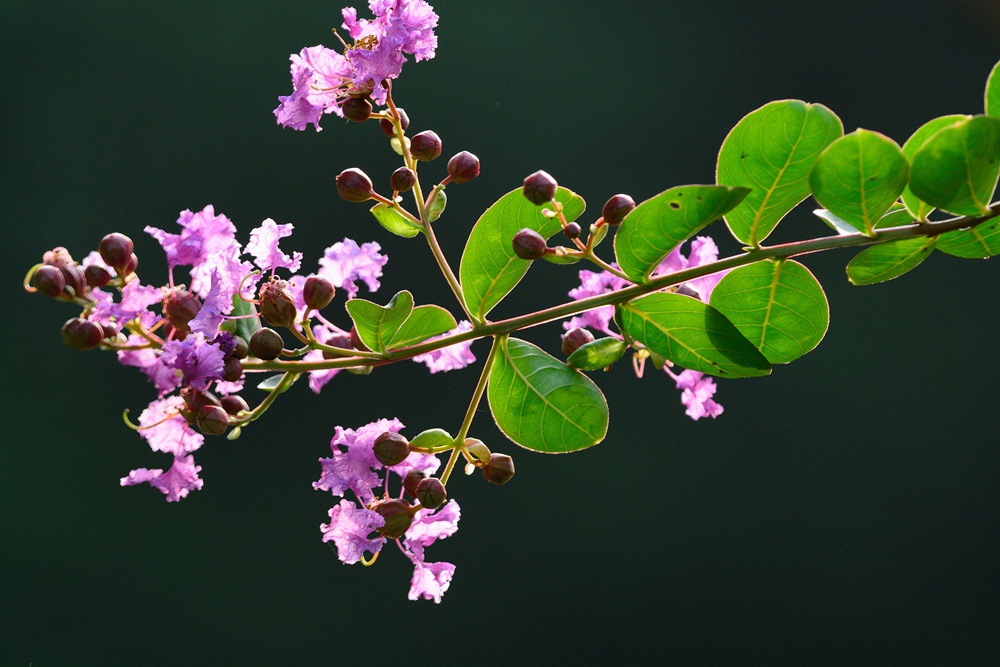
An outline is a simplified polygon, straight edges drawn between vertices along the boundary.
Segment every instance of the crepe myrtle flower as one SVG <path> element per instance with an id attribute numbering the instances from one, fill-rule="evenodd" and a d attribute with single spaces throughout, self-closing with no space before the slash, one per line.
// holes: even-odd
<path id="1" fill-rule="evenodd" d="M 326 278 L 337 288 L 345 290 L 349 299 L 355 297 L 359 289 L 355 281 L 363 281 L 371 292 L 377 291 L 380 286 L 379 278 L 382 274 L 382 268 L 389 259 L 380 253 L 381 247 L 377 242 L 371 242 L 360 245 L 352 239 L 346 238 L 341 242 L 336 243 L 324 250 L 324 256 L 319 260 L 320 268 L 317 275 Z"/>
<path id="2" fill-rule="evenodd" d="M 412 54 L 417 61 L 433 58 L 438 43 L 434 30 L 439 18 L 425 0 L 370 0 L 369 7 L 374 19 L 359 19 L 356 8 L 343 9 L 343 26 L 354 43 L 343 42 L 343 54 L 321 45 L 306 48 L 291 57 L 292 95 L 278 97 L 280 105 L 273 111 L 278 124 L 297 130 L 304 130 L 310 123 L 320 132 L 320 118 L 329 112 L 344 118 L 343 104 L 349 99 L 367 98 L 379 105 L 385 104 L 388 91 L 386 82 L 398 77 L 406 60 L 406 54 Z"/>
<path id="3" fill-rule="evenodd" d="M 452 345 L 426 353 L 414 356 L 413 361 L 426 364 L 431 373 L 445 372 L 463 368 L 472 363 L 477 359 L 471 352 L 471 340 Z M 428 340 L 434 340 L 460 333 L 464 333 L 472 330 L 471 322 L 463 320 L 459 322 L 457 327 L 442 335 Z"/>
<path id="4" fill-rule="evenodd" d="M 290 256 L 282 252 L 278 246 L 280 239 L 290 236 L 294 228 L 292 224 L 277 225 L 273 219 L 268 218 L 258 227 L 252 230 L 250 234 L 250 241 L 246 247 L 246 252 L 254 256 L 254 263 L 264 271 L 273 271 L 279 267 L 288 269 L 293 273 L 299 270 L 301 264 L 302 252 L 295 252 Z"/>

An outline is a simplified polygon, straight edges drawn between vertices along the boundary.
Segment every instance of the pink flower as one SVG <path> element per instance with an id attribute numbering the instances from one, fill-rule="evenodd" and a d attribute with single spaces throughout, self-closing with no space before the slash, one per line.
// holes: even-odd
<path id="1" fill-rule="evenodd" d="M 324 257 L 319 260 L 320 268 L 318 275 L 327 278 L 338 288 L 344 289 L 351 299 L 359 292 L 355 280 L 362 280 L 370 291 L 375 291 L 381 286 L 378 279 L 382 274 L 382 268 L 389 259 L 380 253 L 380 245 L 375 242 L 366 243 L 360 246 L 353 240 L 345 237 L 344 241 L 336 243 L 325 250 Z"/>
<path id="2" fill-rule="evenodd" d="M 714 379 L 703 375 L 700 371 L 685 370 L 676 375 L 665 369 L 675 381 L 677 389 L 682 389 L 681 402 L 687 408 L 685 412 L 691 419 L 696 421 L 704 417 L 710 417 L 715 418 L 723 412 L 724 408 L 712 399 L 717 389 Z"/>
<path id="3" fill-rule="evenodd" d="M 312 485 L 314 489 L 329 491 L 335 495 L 342 496 L 349 488 L 363 504 L 367 504 L 374 499 L 373 489 L 380 484 L 380 478 L 373 470 L 382 469 L 382 465 L 376 458 L 372 449 L 375 439 L 386 431 L 397 433 L 404 427 L 398 419 L 382 419 L 356 429 L 345 429 L 337 425 L 335 435 L 331 442 L 332 458 L 319 458 L 323 470 L 320 479 Z"/>
<path id="4" fill-rule="evenodd" d="M 118 351 L 117 355 L 120 363 L 127 366 L 138 367 L 156 387 L 161 397 L 179 386 L 182 379 L 171 369 L 162 364 L 159 352 L 151 348 L 142 349 Z M 130 347 L 141 347 L 149 342 L 140 336 L 134 334 L 129 336 L 126 345 Z"/>
<path id="5" fill-rule="evenodd" d="M 97 302 L 88 320 L 104 325 L 114 322 L 120 327 L 138 318 L 144 327 L 150 327 L 159 318 L 156 314 L 148 310 L 149 306 L 153 305 L 162 301 L 163 293 L 162 289 L 154 286 L 142 286 L 138 280 L 133 280 L 122 288 L 120 302 L 114 302 L 112 294 L 95 288 L 90 291 Z"/>
<path id="6" fill-rule="evenodd" d="M 458 343 L 426 353 L 414 356 L 413 361 L 426 364 L 431 373 L 444 372 L 463 368 L 476 360 L 470 349 L 473 340 Z M 455 334 L 471 331 L 472 327 L 470 322 L 464 320 L 460 322 L 456 328 L 440 336 L 430 339 L 435 340 Z"/>
<path id="7" fill-rule="evenodd" d="M 183 341 L 171 340 L 163 345 L 160 360 L 164 366 L 180 373 L 185 385 L 205 390 L 210 382 L 221 379 L 224 371 L 224 354 L 218 345 L 208 343 L 203 333 L 194 333 L 187 336 Z"/>
<path id="8" fill-rule="evenodd" d="M 179 410 L 185 406 L 183 399 L 178 396 L 172 396 L 167 398 L 151 402 L 139 417 L 139 424 L 142 429 L 138 433 L 146 440 L 153 451 L 165 452 L 178 456 L 189 454 L 201 447 L 204 441 L 204 436 L 194 431 L 183 417 L 178 414 Z"/>
<path id="9" fill-rule="evenodd" d="M 235 225 L 224 215 L 215 215 L 214 206 L 208 205 L 201 211 L 194 213 L 189 210 L 183 211 L 177 221 L 182 228 L 181 234 L 172 234 L 148 225 L 144 230 L 160 243 L 167 255 L 167 263 L 170 268 L 178 266 L 201 266 L 211 255 L 230 247 L 235 241 Z"/>
<path id="10" fill-rule="evenodd" d="M 424 549 L 439 539 L 445 538 L 455 533 L 460 516 L 460 509 L 456 501 L 452 500 L 434 512 L 419 511 L 411 526 L 406 532 L 403 543 L 415 567 L 408 596 L 409 600 L 432 599 L 439 604 L 443 594 L 448 590 L 456 568 L 453 564 L 444 562 L 428 563 L 424 561 Z"/>
<path id="11" fill-rule="evenodd" d="M 337 368 L 309 372 L 309 387 L 315 393 L 319 394 L 325 385 L 343 369 Z M 325 344 L 329 344 L 329 340 L 335 335 L 345 335 L 349 332 L 324 324 L 313 327 L 313 333 L 316 339 Z M 312 350 L 303 357 L 303 361 L 309 362 L 316 361 L 322 361 L 324 358 L 322 350 Z M 293 286 L 292 293 L 297 302 L 301 300 L 301 287 L 298 287 L 297 292 Z"/>
<path id="12" fill-rule="evenodd" d="M 250 241 L 246 247 L 246 252 L 254 256 L 256 265 L 263 270 L 272 271 L 279 267 L 286 268 L 293 272 L 297 272 L 301 264 L 302 252 L 293 252 L 292 256 L 282 253 L 278 246 L 280 239 L 290 236 L 293 230 L 293 224 L 277 225 L 273 219 L 268 218 L 258 227 L 250 232 Z"/>
<path id="13" fill-rule="evenodd" d="M 350 501 L 344 500 L 329 510 L 330 523 L 319 526 L 323 532 L 322 542 L 332 541 L 337 548 L 339 560 L 347 565 L 360 561 L 365 551 L 373 554 L 379 552 L 386 540 L 380 536 L 374 539 L 368 537 L 375 529 L 384 525 L 385 521 L 377 512 L 364 508 L 360 508 Z"/>
<path id="14" fill-rule="evenodd" d="M 121 486 L 130 486 L 142 483 L 147 483 L 159 489 L 165 494 L 167 502 L 175 502 L 187 496 L 191 490 L 201 490 L 204 481 L 198 477 L 201 467 L 194 464 L 193 456 L 187 456 L 175 456 L 172 466 L 165 474 L 162 469 L 151 469 L 142 468 L 131 471 L 127 477 L 121 478 L 120 482 Z"/>
<path id="15" fill-rule="evenodd" d="M 422 560 L 414 560 L 415 567 L 408 596 L 409 600 L 426 599 L 433 599 L 435 603 L 440 603 L 443 595 L 448 589 L 456 568 L 454 564 L 443 562 L 426 563 Z"/>

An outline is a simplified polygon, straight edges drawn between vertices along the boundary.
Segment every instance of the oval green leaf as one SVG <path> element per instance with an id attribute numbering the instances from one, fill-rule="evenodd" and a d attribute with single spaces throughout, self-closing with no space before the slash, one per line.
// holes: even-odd
<path id="1" fill-rule="evenodd" d="M 537 206 L 525 198 L 520 188 L 503 196 L 485 212 L 472 229 L 461 260 L 460 279 L 466 303 L 474 318 L 481 320 L 517 285 L 531 265 L 530 261 L 518 258 L 513 252 L 512 241 L 515 234 L 523 228 L 533 229 L 547 239 L 562 229 L 558 217 L 545 217 L 543 210 L 552 210 L 551 204 Z M 585 209 L 585 201 L 573 192 L 561 187 L 557 189 L 556 200 L 562 204 L 567 221 L 574 221 Z"/>
<path id="2" fill-rule="evenodd" d="M 370 212 L 383 227 L 390 232 L 401 237 L 410 238 L 421 232 L 422 228 L 408 219 L 395 207 L 391 207 L 380 203 L 371 208 Z"/>
<path id="3" fill-rule="evenodd" d="M 910 180 L 910 187 L 914 195 L 928 204 L 955 214 L 975 216 L 986 214 L 1000 171 L 1000 119 L 988 116 L 976 116 L 940 130 L 924 142 L 913 158 Z"/>
<path id="4" fill-rule="evenodd" d="M 1000 61 L 994 67 L 989 75 L 984 96 L 985 108 L 985 113 L 990 116 L 1000 118 Z"/>
<path id="5" fill-rule="evenodd" d="M 429 222 L 433 222 L 440 218 L 447 206 L 447 196 L 444 188 L 440 188 L 437 193 L 431 201 L 427 209 L 427 214 Z"/>
<path id="6" fill-rule="evenodd" d="M 814 349 L 824 337 L 829 323 L 829 306 L 821 285 L 806 267 L 792 260 L 760 261 L 729 272 L 713 290 L 710 301 L 763 355 L 772 364 L 791 362 Z"/>
<path id="7" fill-rule="evenodd" d="M 902 151 L 907 160 L 911 162 L 918 151 L 928 139 L 942 129 L 969 118 L 970 116 L 957 114 L 940 117 L 932 120 L 920 127 L 907 141 L 902 147 Z M 912 214 L 915 219 L 926 221 L 929 214 L 933 211 L 934 207 L 920 200 L 907 185 L 902 194 L 902 201 L 907 210 Z"/>
<path id="8" fill-rule="evenodd" d="M 900 196 L 907 183 L 909 166 L 898 145 L 883 135 L 863 129 L 858 130 L 835 141 L 823 151 L 813 167 L 809 180 L 815 199 L 828 210 L 861 232 L 870 233 L 877 222 Z"/>
<path id="9" fill-rule="evenodd" d="M 426 449 L 433 449 L 439 447 L 447 447 L 454 443 L 454 437 L 445 430 L 438 428 L 426 430 L 414 437 L 410 442 L 410 446 Z"/>
<path id="10" fill-rule="evenodd" d="M 815 160 L 828 145 L 844 133 L 840 119 L 822 104 L 810 104 L 796 100 L 785 100 L 770 103 L 748 114 L 730 131 L 720 150 L 717 168 L 718 184 L 751 188 L 752 192 L 737 206 L 725 216 L 730 231 L 741 242 L 756 246 L 768 236 L 781 219 L 810 194 L 808 178 Z"/>
<path id="11" fill-rule="evenodd" d="M 1000 254 L 1000 217 L 973 228 L 946 233 L 938 238 L 937 248 L 945 253 L 962 258 L 986 258 Z"/>
<path id="12" fill-rule="evenodd" d="M 495 343 L 501 346 L 494 360 L 488 385 L 488 397 L 491 411 L 500 430 L 518 445 L 541 453 L 567 453 L 591 447 L 603 440 L 608 428 L 608 407 L 603 394 L 592 381 L 580 372 L 560 362 L 532 344 L 516 339 L 504 339 Z"/>
<path id="13" fill-rule="evenodd" d="M 877 245 L 863 250 L 851 260 L 846 269 L 849 281 L 855 285 L 864 285 L 885 282 L 908 272 L 920 264 L 933 250 L 938 241 L 935 237 L 919 237 L 899 240 Z"/>
<path id="14" fill-rule="evenodd" d="M 567 364 L 584 371 L 594 371 L 603 369 L 617 362 L 625 353 L 628 348 L 626 344 L 617 338 L 605 337 L 585 344 L 573 351 L 567 359 Z"/>
<path id="15" fill-rule="evenodd" d="M 357 298 L 347 301 L 346 308 L 354 323 L 359 337 L 369 349 L 384 352 L 413 310 L 413 299 L 411 293 L 405 290 L 396 294 L 385 307 L 366 300 Z"/>
<path id="16" fill-rule="evenodd" d="M 635 282 L 644 282 L 666 256 L 679 245 L 741 202 L 748 195 L 749 189 L 741 187 L 689 185 L 671 188 L 640 204 L 625 217 L 614 237 L 614 248 L 619 267 Z"/>
<path id="17" fill-rule="evenodd" d="M 404 347 L 418 343 L 448 332 L 457 327 L 457 323 L 452 314 L 440 306 L 432 305 L 416 306 L 389 343 L 389 347 L 394 348 Z"/>
<path id="18" fill-rule="evenodd" d="M 747 338 L 717 309 L 694 298 L 672 293 L 655 293 L 648 296 L 623 304 L 617 309 L 616 318 L 623 332 L 629 337 L 642 343 L 651 351 L 685 368 L 722 377 L 750 377 L 770 374 L 770 366 L 767 360 Z"/>

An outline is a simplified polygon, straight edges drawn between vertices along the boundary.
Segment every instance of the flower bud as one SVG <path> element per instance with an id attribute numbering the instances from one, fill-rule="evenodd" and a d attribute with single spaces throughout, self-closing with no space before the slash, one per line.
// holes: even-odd
<path id="1" fill-rule="evenodd" d="M 390 178 L 390 185 L 394 191 L 402 192 L 406 192 L 413 188 L 417 179 L 415 172 L 407 167 L 403 166 L 394 171 Z"/>
<path id="2" fill-rule="evenodd" d="M 332 347 L 336 347 L 349 350 L 354 348 L 350 335 L 344 334 L 337 334 L 325 340 L 325 344 Z M 324 349 L 323 354 L 324 359 L 332 359 L 344 356 L 343 354 L 332 352 Z"/>
<path id="3" fill-rule="evenodd" d="M 558 185 L 555 179 L 549 174 L 542 170 L 538 170 L 524 179 L 523 188 L 523 193 L 526 198 L 537 205 L 541 205 L 550 201 L 555 197 Z"/>
<path id="4" fill-rule="evenodd" d="M 31 285 L 37 289 L 39 293 L 51 297 L 57 297 L 62 294 L 66 286 L 66 282 L 62 272 L 59 268 L 51 265 L 43 265 L 34 272 L 31 278 Z"/>
<path id="5" fill-rule="evenodd" d="M 351 348 L 363 351 L 370 351 L 370 349 L 364 344 L 359 335 L 355 326 L 352 326 L 349 333 L 349 337 L 351 344 Z"/>
<path id="6" fill-rule="evenodd" d="M 303 287 L 303 299 L 307 306 L 313 309 L 318 310 L 326 307 L 332 300 L 335 294 L 335 287 L 331 281 L 321 276 L 311 276 L 305 280 Z"/>
<path id="7" fill-rule="evenodd" d="M 375 529 L 378 533 L 390 539 L 398 539 L 404 535 L 412 523 L 413 514 L 411 506 L 405 501 L 400 499 L 392 499 L 380 503 L 372 509 L 386 520 L 384 526 Z"/>
<path id="8" fill-rule="evenodd" d="M 97 324 L 81 318 L 74 318 L 67 321 L 61 329 L 62 338 L 67 347 L 76 350 L 88 350 L 98 346 L 104 337 L 104 330 Z"/>
<path id="9" fill-rule="evenodd" d="M 137 256 L 133 253 L 130 257 L 125 266 L 120 271 L 121 276 L 126 277 L 130 275 L 136 271 L 138 264 L 138 260 Z"/>
<path id="10" fill-rule="evenodd" d="M 511 457 L 503 454 L 492 454 L 488 464 L 482 468 L 484 478 L 489 482 L 495 484 L 500 485 L 504 484 L 512 478 L 514 474 L 514 465 Z"/>
<path id="11" fill-rule="evenodd" d="M 72 289 L 74 294 L 79 297 L 84 295 L 87 285 L 86 277 L 80 267 L 75 264 L 62 264 L 57 266 L 63 275 L 66 286 Z"/>
<path id="12" fill-rule="evenodd" d="M 404 489 L 411 497 L 416 498 L 416 491 L 420 482 L 427 478 L 427 474 L 421 470 L 411 470 L 405 475 L 402 483 Z"/>
<path id="13" fill-rule="evenodd" d="M 445 486 L 437 478 L 429 478 L 421 480 L 416 488 L 416 492 L 415 499 L 426 509 L 433 510 L 443 505 L 447 498 Z"/>
<path id="14" fill-rule="evenodd" d="M 249 352 L 259 359 L 266 361 L 275 359 L 280 355 L 283 348 L 283 341 L 280 335 L 271 328 L 263 327 L 254 333 L 249 342 Z"/>
<path id="15" fill-rule="evenodd" d="M 372 198 L 374 192 L 372 183 L 368 176 L 362 171 L 356 168 L 351 168 L 341 172 L 336 178 L 336 185 L 339 195 L 345 200 L 351 202 L 358 203 L 367 201 Z"/>
<path id="16" fill-rule="evenodd" d="M 363 122 L 369 119 L 372 113 L 373 106 L 366 97 L 350 97 L 340 106 L 344 116 L 347 120 L 355 122 Z"/>
<path id="17" fill-rule="evenodd" d="M 210 392 L 204 391 L 190 387 L 186 387 L 181 390 L 181 396 L 188 408 L 193 414 L 197 415 L 203 407 L 210 406 L 221 406 L 220 399 Z"/>
<path id="18" fill-rule="evenodd" d="M 394 138 L 396 137 L 394 124 L 389 120 L 384 118 L 380 120 L 380 127 L 385 135 L 390 138 Z M 400 124 L 404 132 L 408 129 L 409 123 L 408 117 L 403 108 L 397 107 L 396 110 L 400 117 Z"/>
<path id="19" fill-rule="evenodd" d="M 526 228 L 519 231 L 513 238 L 512 244 L 515 255 L 522 259 L 528 260 L 532 260 L 540 258 L 544 255 L 547 248 L 545 239 L 537 232 L 531 229 Z"/>
<path id="20" fill-rule="evenodd" d="M 229 428 L 229 415 L 222 407 L 213 405 L 206 405 L 198 411 L 196 419 L 196 425 L 201 432 L 206 435 L 221 435 Z"/>
<path id="21" fill-rule="evenodd" d="M 584 345 L 594 341 L 595 337 L 590 331 L 584 328 L 576 328 L 571 330 L 562 336 L 562 340 L 561 349 L 566 356 L 569 356 L 579 348 Z"/>
<path id="22" fill-rule="evenodd" d="M 230 415 L 236 415 L 240 412 L 249 412 L 250 408 L 246 402 L 241 396 L 235 395 L 221 397 L 221 407 Z"/>
<path id="23" fill-rule="evenodd" d="M 475 458 L 485 464 L 490 460 L 491 453 L 487 446 L 481 440 L 473 438 L 466 438 L 465 443 L 464 442 L 466 450 Z"/>
<path id="24" fill-rule="evenodd" d="M 408 439 L 396 433 L 386 432 L 378 436 L 375 440 L 373 445 L 373 449 L 376 459 L 385 466 L 392 466 L 400 463 L 407 458 L 410 452 Z"/>
<path id="25" fill-rule="evenodd" d="M 467 182 L 479 176 L 480 172 L 480 160 L 473 154 L 466 151 L 462 151 L 451 158 L 448 163 L 447 167 L 448 173 L 454 183 L 459 184 Z"/>
<path id="26" fill-rule="evenodd" d="M 240 336 L 234 336 L 234 348 L 231 354 L 232 357 L 242 360 L 248 356 L 249 352 L 249 346 L 246 340 Z"/>
<path id="27" fill-rule="evenodd" d="M 99 244 L 98 251 L 104 263 L 119 271 L 124 276 L 132 272 L 124 270 L 128 265 L 135 249 L 132 240 L 128 237 L 119 233 L 112 233 L 105 236 Z"/>
<path id="28" fill-rule="evenodd" d="M 428 162 L 440 156 L 442 149 L 442 142 L 439 136 L 434 132 L 430 130 L 426 130 L 417 134 L 411 139 L 410 148 L 411 155 L 416 159 L 424 162 Z"/>
<path id="29" fill-rule="evenodd" d="M 273 326 L 281 326 L 291 328 L 294 324 L 297 312 L 294 301 L 286 289 L 287 282 L 282 280 L 271 280 L 262 285 L 259 292 L 260 310 L 261 315 L 266 322 Z"/>
<path id="30" fill-rule="evenodd" d="M 241 361 L 233 356 L 231 356 L 225 359 L 222 379 L 227 382 L 237 382 L 242 378 L 244 369 Z"/>
<path id="31" fill-rule="evenodd" d="M 602 210 L 602 216 L 606 223 L 613 226 L 619 225 L 627 214 L 634 209 L 636 205 L 634 201 L 630 196 L 623 194 L 617 194 L 609 199 L 604 206 Z"/>
<path id="32" fill-rule="evenodd" d="M 581 234 L 582 230 L 581 226 L 575 222 L 569 222 L 563 229 L 563 233 L 566 238 L 570 239 L 574 239 L 578 238 Z"/>
<path id="33" fill-rule="evenodd" d="M 92 264 L 84 268 L 84 274 L 87 284 L 92 288 L 100 288 L 106 286 L 111 280 L 112 276 L 105 268 L 96 264 Z"/>
<path id="34" fill-rule="evenodd" d="M 170 292 L 163 302 L 162 310 L 164 315 L 177 330 L 189 331 L 188 323 L 197 316 L 202 306 L 201 301 L 194 295 L 186 291 L 178 289 Z"/>
<path id="35" fill-rule="evenodd" d="M 102 330 L 104 333 L 104 338 L 113 340 L 117 338 L 119 331 L 118 327 L 113 323 L 107 323 L 101 325 Z"/>

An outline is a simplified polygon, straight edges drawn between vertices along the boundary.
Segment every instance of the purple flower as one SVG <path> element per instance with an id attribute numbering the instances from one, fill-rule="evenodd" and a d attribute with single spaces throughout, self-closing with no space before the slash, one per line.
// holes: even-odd
<path id="1" fill-rule="evenodd" d="M 368 537 L 375 529 L 384 525 L 384 518 L 374 511 L 364 508 L 359 508 L 349 500 L 342 500 L 339 504 L 329 510 L 330 524 L 321 524 L 324 542 L 332 541 L 337 549 L 339 559 L 346 564 L 352 564 L 361 560 L 365 551 L 376 554 L 382 547 L 387 539 L 380 536 L 374 539 Z"/>
<path id="2" fill-rule="evenodd" d="M 397 433 L 404 427 L 398 419 L 382 419 L 356 429 L 345 429 L 337 425 L 335 435 L 331 442 L 332 458 L 319 458 L 322 470 L 320 479 L 313 484 L 314 489 L 329 491 L 335 495 L 341 496 L 350 488 L 362 503 L 367 504 L 374 499 L 373 488 L 380 484 L 380 478 L 373 470 L 382 469 L 382 465 L 376 458 L 372 449 L 375 439 L 386 431 Z"/>
<path id="3" fill-rule="evenodd" d="M 455 570 L 455 565 L 446 562 L 428 563 L 424 561 L 424 549 L 439 539 L 445 538 L 455 533 L 460 516 L 460 509 L 453 499 L 433 513 L 422 510 L 418 513 L 404 538 L 404 545 L 415 567 L 408 596 L 409 600 L 432 599 L 439 604 L 443 593 L 447 591 Z"/>
<path id="4" fill-rule="evenodd" d="M 653 273 L 652 277 L 658 276 L 711 263 L 718 259 L 718 247 L 710 237 L 699 236 L 692 241 L 688 258 L 682 255 L 679 247 L 670 253 Z M 708 303 L 713 289 L 729 270 L 725 270 L 689 281 L 685 285 L 696 291 L 703 302 Z"/>
<path id="5" fill-rule="evenodd" d="M 120 363 L 129 366 L 138 367 L 155 385 L 161 397 L 181 385 L 181 379 L 172 369 L 164 365 L 157 350 L 150 348 L 143 349 L 118 351 L 117 355 Z M 130 347 L 139 347 L 145 345 L 148 341 L 140 336 L 134 334 L 129 336 L 126 345 Z"/>
<path id="6" fill-rule="evenodd" d="M 309 387 L 313 392 L 318 394 L 327 383 L 343 369 L 337 368 L 309 372 Z M 344 335 L 348 333 L 335 327 L 331 327 L 325 324 L 319 324 L 312 329 L 316 339 L 326 344 L 335 335 Z M 322 350 L 312 350 L 303 357 L 303 361 L 309 362 L 314 361 L 320 361 L 324 359 Z M 297 302 L 301 297 L 301 286 L 297 289 L 297 297 L 294 286 L 291 290 Z"/>
<path id="7" fill-rule="evenodd" d="M 120 482 L 121 486 L 130 486 L 142 483 L 147 483 L 159 489 L 165 494 L 167 502 L 175 502 L 187 496 L 191 490 L 201 490 L 204 481 L 198 477 L 201 467 L 194 464 L 193 456 L 187 456 L 175 456 L 172 466 L 165 474 L 162 469 L 151 469 L 142 468 L 131 471 L 127 477 L 121 478 Z"/>
<path id="8" fill-rule="evenodd" d="M 361 280 L 367 285 L 370 291 L 376 291 L 380 285 L 378 278 L 382 275 L 382 268 L 389 259 L 379 253 L 381 247 L 375 242 L 366 243 L 360 246 L 353 240 L 345 237 L 344 241 L 336 243 L 325 250 L 324 257 L 319 260 L 320 268 L 318 275 L 327 278 L 337 287 L 346 290 L 349 298 L 353 298 L 359 290 L 354 280 Z"/>
<path id="9" fill-rule="evenodd" d="M 696 421 L 704 417 L 710 417 L 715 418 L 723 412 L 724 408 L 712 399 L 717 389 L 714 379 L 703 375 L 700 371 L 685 370 L 676 376 L 668 369 L 664 369 L 675 381 L 677 388 L 682 390 L 681 400 L 686 409 L 685 413 L 692 419 Z"/>
<path id="10" fill-rule="evenodd" d="M 183 211 L 177 221 L 182 228 L 181 234 L 173 234 L 148 225 L 144 230 L 158 241 L 166 252 L 168 267 L 185 266 L 199 267 L 213 255 L 229 248 L 235 243 L 235 235 L 236 229 L 232 222 L 224 215 L 216 216 L 212 205 L 208 205 L 201 211 L 194 213 L 189 210 Z"/>
<path id="11" fill-rule="evenodd" d="M 581 286 L 570 290 L 569 296 L 576 300 L 580 300 L 593 296 L 619 290 L 631 284 L 607 271 L 595 272 L 587 270 L 580 270 L 579 275 Z M 609 327 L 614 315 L 614 306 L 602 306 L 575 316 L 563 324 L 565 330 L 570 330 L 580 327 L 589 327 L 597 331 L 610 335 L 617 336 Z"/>
<path id="12" fill-rule="evenodd" d="M 421 560 L 413 560 L 415 567 L 408 596 L 409 600 L 426 599 L 433 599 L 435 603 L 440 603 L 443 595 L 449 587 L 455 571 L 455 565 L 445 562 L 439 562 L 427 563 Z"/>
<path id="13" fill-rule="evenodd" d="M 246 247 L 246 251 L 254 256 L 256 265 L 265 271 L 272 271 L 279 267 L 286 268 L 293 272 L 297 272 L 301 264 L 302 252 L 293 252 L 292 256 L 282 253 L 278 246 L 280 239 L 290 236 L 293 230 L 293 224 L 277 225 L 273 219 L 268 218 L 258 227 L 250 232 L 250 241 Z"/>
<path id="14" fill-rule="evenodd" d="M 172 396 L 167 398 L 151 402 L 139 417 L 140 429 L 139 433 L 148 443 L 152 450 L 169 453 L 179 456 L 189 454 L 202 446 L 204 437 L 192 429 L 185 418 L 179 415 L 179 410 L 185 407 L 185 401 L 178 396 Z"/>
<path id="15" fill-rule="evenodd" d="M 202 306 L 197 315 L 187 324 L 193 333 L 202 333 L 208 339 L 214 338 L 219 334 L 220 328 L 225 319 L 224 315 L 230 313 L 233 309 L 233 293 L 226 294 L 223 290 L 227 288 L 225 282 L 221 277 L 218 268 L 213 268 L 211 272 L 211 286 L 204 298 Z"/>
<path id="16" fill-rule="evenodd" d="M 120 302 L 115 302 L 111 294 L 99 289 L 92 289 L 91 294 L 97 300 L 89 319 L 102 325 L 115 322 L 119 327 L 138 318 L 143 326 L 148 328 L 156 321 L 157 317 L 155 313 L 148 311 L 148 307 L 163 300 L 163 292 L 161 288 L 141 285 L 138 280 L 133 280 L 122 288 Z"/>
<path id="17" fill-rule="evenodd" d="M 352 87 L 350 83 L 351 67 L 344 56 L 321 45 L 303 49 L 298 55 L 290 56 L 293 93 L 288 96 L 279 96 L 279 106 L 273 111 L 279 125 L 297 130 L 305 130 L 309 123 L 313 124 L 317 132 L 321 130 L 319 123 L 322 114 L 331 113 L 342 116 L 341 104 L 347 98 Z"/>
<path id="18" fill-rule="evenodd" d="M 476 360 L 470 349 L 473 340 L 458 343 L 426 353 L 414 356 L 413 361 L 426 364 L 431 373 L 444 372 L 463 368 Z M 456 328 L 440 336 L 430 339 L 435 340 L 455 334 L 467 332 L 472 330 L 471 322 L 462 320 Z"/>
<path id="19" fill-rule="evenodd" d="M 207 343 L 203 333 L 192 333 L 182 341 L 172 340 L 163 345 L 160 361 L 167 367 L 179 372 L 183 376 L 184 384 L 200 389 L 206 389 L 210 382 L 221 379 L 224 371 L 224 354 L 218 345 Z"/>

